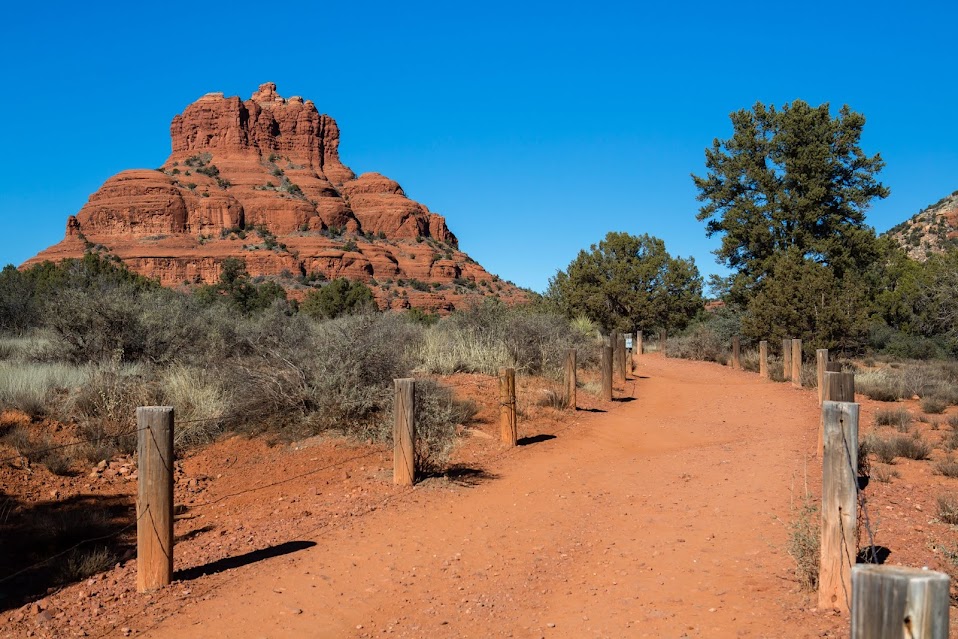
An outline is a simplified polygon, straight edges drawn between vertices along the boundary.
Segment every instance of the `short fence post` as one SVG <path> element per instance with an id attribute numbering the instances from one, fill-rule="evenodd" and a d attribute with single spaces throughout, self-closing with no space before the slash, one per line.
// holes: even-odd
<path id="1" fill-rule="evenodd" d="M 659 349 L 663 357 L 667 357 L 666 349 L 667 341 L 667 332 L 665 329 L 661 329 L 659 335 Z"/>
<path id="2" fill-rule="evenodd" d="M 760 376 L 766 379 L 769 379 L 768 360 L 768 343 L 765 339 L 759 342 L 759 368 Z"/>
<path id="3" fill-rule="evenodd" d="M 818 604 L 821 609 L 835 608 L 844 611 L 849 609 L 851 594 L 851 568 L 856 564 L 857 550 L 857 489 L 859 404 L 826 400 L 822 407 L 824 426 L 824 446 L 823 469 L 821 549 Z"/>
<path id="4" fill-rule="evenodd" d="M 500 419 L 501 441 L 509 446 L 517 446 L 517 439 L 516 397 L 515 376 L 515 368 L 501 368 L 499 372 L 500 390 Z"/>
<path id="5" fill-rule="evenodd" d="M 791 346 L 792 338 L 783 338 L 782 343 L 783 371 L 783 376 L 786 381 L 790 380 L 792 371 L 791 360 L 792 350 Z"/>
<path id="6" fill-rule="evenodd" d="M 817 376 L 817 381 L 819 401 L 820 406 L 824 400 L 824 377 L 826 370 L 826 365 L 828 361 L 828 349 L 817 349 L 816 352 Z"/>
<path id="7" fill-rule="evenodd" d="M 791 343 L 792 353 L 791 357 L 792 371 L 792 381 L 794 387 L 801 388 L 802 386 L 802 339 L 793 339 Z"/>
<path id="8" fill-rule="evenodd" d="M 569 349 L 565 363 L 565 377 L 566 397 L 567 407 L 572 410 L 576 410 L 577 400 L 577 353 L 576 349 Z"/>
<path id="9" fill-rule="evenodd" d="M 612 357 L 613 355 L 611 346 L 603 346 L 601 354 L 601 380 L 603 399 L 606 401 L 611 401 L 613 396 L 612 389 Z"/>
<path id="10" fill-rule="evenodd" d="M 851 639 L 863 639 L 901 637 L 928 639 L 947 639 L 949 630 L 949 576 L 943 573 L 929 570 L 893 566 L 859 565 L 852 568 L 851 578 L 852 586 Z"/>
<path id="11" fill-rule="evenodd" d="M 138 492 L 136 508 L 137 523 L 137 592 L 146 592 L 171 584 L 173 573 L 173 450 L 174 408 L 167 406 L 148 406 L 136 408 L 138 469 Z"/>
<path id="12" fill-rule="evenodd" d="M 823 401 L 855 402 L 855 393 L 854 372 L 839 372 L 825 371 L 823 374 L 824 378 L 823 391 Z M 824 412 L 822 418 L 818 435 L 817 457 L 822 459 L 823 453 L 824 431 Z M 831 367 L 832 363 L 827 363 L 825 367 Z"/>
<path id="13" fill-rule="evenodd" d="M 639 356 L 643 354 L 643 331 L 637 331 L 636 336 L 636 346 L 634 350 L 635 355 Z"/>
<path id="14" fill-rule="evenodd" d="M 741 369 L 740 352 L 740 337 L 736 335 L 732 339 L 732 353 L 731 364 L 734 369 Z"/>
<path id="15" fill-rule="evenodd" d="M 413 486 L 415 474 L 415 380 L 410 378 L 394 379 L 395 394 L 394 405 L 394 427 L 393 431 L 394 451 L 394 485 Z"/>

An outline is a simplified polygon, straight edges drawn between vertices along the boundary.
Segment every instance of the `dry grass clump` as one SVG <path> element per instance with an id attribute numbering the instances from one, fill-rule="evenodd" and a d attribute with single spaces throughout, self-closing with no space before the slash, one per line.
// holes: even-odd
<path id="1" fill-rule="evenodd" d="M 895 409 L 882 409 L 875 412 L 875 422 L 876 426 L 892 426 L 900 432 L 909 432 L 912 417 L 911 413 L 902 407 Z"/>
<path id="2" fill-rule="evenodd" d="M 863 394 L 873 400 L 889 402 L 896 401 L 905 397 L 905 392 L 900 374 L 886 369 L 880 369 L 856 374 L 856 391 Z"/>
<path id="3" fill-rule="evenodd" d="M 889 483 L 893 480 L 891 479 L 900 477 L 900 472 L 887 464 L 883 463 L 873 465 L 871 469 L 870 476 L 883 483 Z"/>
<path id="4" fill-rule="evenodd" d="M 539 396 L 536 400 L 536 405 L 560 410 L 565 409 L 568 404 L 568 400 L 564 391 L 556 388 L 541 389 Z"/>
<path id="5" fill-rule="evenodd" d="M 817 365 L 815 362 L 804 362 L 801 368 L 801 383 L 803 388 L 818 388 Z"/>
<path id="6" fill-rule="evenodd" d="M 817 590 L 820 560 L 820 518 L 817 507 L 807 495 L 799 507 L 793 507 L 792 518 L 788 525 L 788 533 L 786 545 L 786 551 L 795 563 L 795 574 L 801 587 L 805 590 L 812 591 Z"/>
<path id="7" fill-rule="evenodd" d="M 958 495 L 951 493 L 947 493 L 938 496 L 937 500 L 938 504 L 938 517 L 942 522 L 953 525 L 958 524 Z"/>
<path id="8" fill-rule="evenodd" d="M 86 383 L 90 375 L 90 368 L 66 363 L 8 362 L 0 362 L 0 407 L 17 409 L 32 417 L 42 416 L 52 412 L 57 401 L 57 395 L 70 389 L 79 387 Z"/>
<path id="9" fill-rule="evenodd" d="M 177 447 L 189 447 L 209 443 L 223 430 L 233 408 L 233 394 L 223 385 L 223 376 L 209 369 L 175 364 L 161 373 L 159 383 L 163 404 L 174 406 L 177 425 L 174 436 L 174 442 Z"/>

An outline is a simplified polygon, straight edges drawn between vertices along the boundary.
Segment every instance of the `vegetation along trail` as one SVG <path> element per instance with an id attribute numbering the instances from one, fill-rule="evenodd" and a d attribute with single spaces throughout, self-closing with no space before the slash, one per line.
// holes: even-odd
<path id="1" fill-rule="evenodd" d="M 487 477 L 453 492 L 417 487 L 377 510 L 318 537 L 312 548 L 230 571 L 210 599 L 195 603 L 136 635 L 154 637 L 800 637 L 845 635 L 846 619 L 810 607 L 810 597 L 799 590 L 785 549 L 789 511 L 803 495 L 805 479 L 819 473 L 811 460 L 819 414 L 814 392 L 762 381 L 758 376 L 713 365 L 648 355 L 639 360 L 630 395 L 605 414 L 581 412 L 578 420 L 555 438 L 516 448 L 487 468 Z"/>

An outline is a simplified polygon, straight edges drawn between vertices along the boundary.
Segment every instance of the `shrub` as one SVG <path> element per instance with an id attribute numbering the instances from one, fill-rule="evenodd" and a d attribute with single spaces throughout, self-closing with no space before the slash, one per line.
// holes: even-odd
<path id="1" fill-rule="evenodd" d="M 174 406 L 176 414 L 175 444 L 179 447 L 188 447 L 211 442 L 223 429 L 229 415 L 233 410 L 231 393 L 222 385 L 223 375 L 209 368 L 189 367 L 182 364 L 175 364 L 161 373 L 159 383 L 163 403 Z"/>
<path id="2" fill-rule="evenodd" d="M 939 398 L 934 396 L 926 396 L 921 399 L 920 405 L 923 412 L 931 414 L 942 414 L 947 407 L 947 404 Z"/>
<path id="3" fill-rule="evenodd" d="M 947 493 L 938 496 L 937 500 L 938 504 L 938 517 L 943 522 L 952 525 L 958 524 L 958 495 Z"/>
<path id="4" fill-rule="evenodd" d="M 882 409 L 875 412 L 875 424 L 878 426 L 894 426 L 900 432 L 908 432 L 912 417 L 910 412 L 902 408 L 895 409 Z"/>
<path id="5" fill-rule="evenodd" d="M 300 310 L 308 316 L 318 319 L 332 319 L 345 314 L 361 312 L 368 312 L 375 308 L 374 298 L 371 290 L 362 283 L 348 280 L 344 278 L 338 278 L 318 289 L 308 292 L 300 305 Z"/>
<path id="6" fill-rule="evenodd" d="M 956 461 L 950 457 L 947 459 L 937 462 L 934 469 L 936 473 L 947 477 L 958 478 L 958 461 Z"/>
<path id="7" fill-rule="evenodd" d="M 870 476 L 883 483 L 890 483 L 893 478 L 900 477 L 900 473 L 897 470 L 886 464 L 878 464 L 874 466 L 873 465 Z"/>
<path id="8" fill-rule="evenodd" d="M 915 436 L 898 436 L 893 439 L 892 443 L 895 449 L 896 455 L 907 459 L 918 460 L 927 460 L 932 452 L 932 446 L 925 441 L 916 433 Z"/>
<path id="9" fill-rule="evenodd" d="M 107 547 L 100 547 L 88 548 L 81 546 L 71 550 L 58 566 L 58 579 L 65 583 L 77 582 L 88 578 L 111 569 L 116 563 L 118 559 L 117 555 Z"/>
<path id="10" fill-rule="evenodd" d="M 729 343 L 707 323 L 698 323 L 693 325 L 682 335 L 669 338 L 666 344 L 666 353 L 669 357 L 725 363 L 730 356 Z"/>

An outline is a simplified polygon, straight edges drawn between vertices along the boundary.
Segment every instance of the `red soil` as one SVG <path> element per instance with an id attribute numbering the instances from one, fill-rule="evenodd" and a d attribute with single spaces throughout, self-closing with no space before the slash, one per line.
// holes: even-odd
<path id="1" fill-rule="evenodd" d="M 389 451 L 332 438 L 318 438 L 286 446 L 232 437 L 181 461 L 176 500 L 188 507 L 176 526 L 176 583 L 151 595 L 135 593 L 135 559 L 128 559 L 106 574 L 52 593 L 34 604 L 0 613 L 0 637 L 440 637 L 847 637 L 848 617 L 815 608 L 815 596 L 799 589 L 785 546 L 792 509 L 807 489 L 816 496 L 820 489 L 820 465 L 814 455 L 819 415 L 816 392 L 760 380 L 758 375 L 647 354 L 637 361 L 637 376 L 617 388 L 618 401 L 607 405 L 580 391 L 580 411 L 573 413 L 535 406 L 543 381 L 520 379 L 520 434 L 528 444 L 507 451 L 496 442 L 496 380 L 465 374 L 449 379 L 460 394 L 478 399 L 484 407 L 455 455 L 456 471 L 403 490 L 392 486 Z M 936 496 L 958 481 L 932 475 L 930 462 L 898 461 L 901 477 L 889 483 L 872 482 L 866 490 L 876 543 L 892 550 L 887 563 L 946 568 L 940 547 L 955 547 L 956 532 L 936 520 Z M 0 476 L 3 491 L 39 500 L 80 491 L 132 495 L 135 482 L 122 478 L 52 480 L 41 468 L 28 477 L 8 465 Z M 877 403 L 862 399 L 862 428 L 867 432 Z M 947 431 L 920 424 L 932 442 Z"/>

